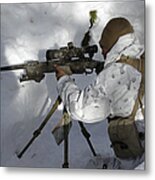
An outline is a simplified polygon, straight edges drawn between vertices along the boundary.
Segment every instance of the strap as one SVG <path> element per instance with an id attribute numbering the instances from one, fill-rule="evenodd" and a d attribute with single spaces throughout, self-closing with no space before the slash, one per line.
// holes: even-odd
<path id="1" fill-rule="evenodd" d="M 142 111 L 144 117 L 144 110 L 142 102 L 142 99 L 144 95 L 144 80 L 145 76 L 144 78 L 145 71 L 144 73 L 145 69 L 145 55 L 144 53 L 142 54 L 140 59 L 135 59 L 131 58 L 128 56 L 122 55 L 120 59 L 121 60 L 116 61 L 119 63 L 124 63 L 130 65 L 136 69 L 140 72 L 141 72 L 142 76 L 142 80 L 141 81 L 139 90 L 138 95 L 136 99 L 134 107 L 131 115 L 133 118 L 130 119 L 133 119 L 133 121 L 135 116 L 139 106 L 140 106 L 140 107 Z"/>

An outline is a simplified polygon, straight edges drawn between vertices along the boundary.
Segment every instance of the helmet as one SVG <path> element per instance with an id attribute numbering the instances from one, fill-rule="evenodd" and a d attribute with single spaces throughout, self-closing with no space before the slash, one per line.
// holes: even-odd
<path id="1" fill-rule="evenodd" d="M 111 49 L 115 44 L 118 41 L 119 37 L 129 33 L 133 33 L 134 32 L 133 28 L 128 20 L 124 18 L 118 17 L 120 18 L 114 18 L 109 21 L 106 25 L 106 26 L 103 31 L 101 37 L 100 41 L 99 42 L 100 45 L 103 50 L 103 55 L 106 55 Z"/>

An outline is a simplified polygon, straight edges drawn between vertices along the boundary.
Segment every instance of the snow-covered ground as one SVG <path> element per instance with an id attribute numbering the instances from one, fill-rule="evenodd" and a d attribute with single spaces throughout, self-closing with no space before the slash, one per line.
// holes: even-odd
<path id="1" fill-rule="evenodd" d="M 128 18 L 132 24 L 141 42 L 144 43 L 144 1 L 137 1 L 128 2 L 122 1 L 112 2 L 114 1 L 104 2 L 91 2 L 59 3 L 3 4 L 1 6 L 1 66 L 17 64 L 22 63 L 26 60 L 45 60 L 45 54 L 47 49 L 52 48 L 58 48 L 66 45 L 68 41 L 73 41 L 76 46 L 80 46 L 81 41 L 89 25 L 89 10 L 97 10 L 98 20 L 92 31 L 92 42 L 97 44 L 103 28 L 109 19 L 113 17 L 123 16 Z M 18 78 L 22 71 L 16 71 L 1 73 L 1 166 L 49 167 L 58 168 L 62 166 L 63 160 L 63 143 L 58 147 L 51 133 L 52 129 L 61 117 L 61 110 L 57 111 L 48 123 L 41 134 L 20 160 L 16 155 L 23 147 L 32 136 L 33 132 L 40 124 L 57 97 L 56 82 L 54 74 L 48 74 L 44 80 L 40 83 L 30 82 L 19 83 Z M 69 158 L 70 168 L 89 168 L 93 156 L 75 120 L 69 136 L 70 141 L 69 154 Z M 110 142 L 107 133 L 107 121 L 102 122 L 90 125 L 90 124 L 85 125 L 91 134 L 91 139 L 97 151 L 101 156 L 108 157 L 113 156 L 113 152 L 110 147 Z M 76 81 L 81 88 L 92 82 L 95 74 L 87 76 L 75 76 Z M 99 51 L 97 58 L 101 58 Z M 140 169 L 143 169 L 144 165 L 140 165 Z"/>

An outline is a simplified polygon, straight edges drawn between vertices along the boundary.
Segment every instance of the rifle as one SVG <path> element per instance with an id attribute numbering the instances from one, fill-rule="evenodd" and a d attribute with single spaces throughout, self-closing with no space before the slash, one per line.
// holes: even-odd
<path id="1" fill-rule="evenodd" d="M 23 69 L 25 70 L 25 72 L 20 78 L 20 82 L 26 81 L 33 80 L 38 83 L 45 77 L 45 73 L 50 73 L 55 72 L 55 67 L 53 66 L 58 65 L 65 69 L 64 70 L 68 72 L 68 74 L 81 74 L 85 73 L 88 74 L 92 73 L 95 68 L 97 74 L 99 70 L 103 68 L 103 62 L 98 61 L 91 59 L 98 50 L 97 45 L 95 45 L 79 48 L 80 47 L 75 47 L 72 42 L 69 42 L 67 46 L 66 47 L 62 47 L 59 49 L 48 49 L 46 52 L 46 61 L 28 61 L 22 64 L 14 65 L 10 66 L 0 67 L 0 71 L 5 71 Z"/>
<path id="2" fill-rule="evenodd" d="M 97 45 L 87 46 L 81 48 L 77 47 L 74 46 L 72 42 L 69 42 L 67 46 L 66 47 L 62 47 L 59 49 L 48 49 L 46 53 L 46 61 L 28 61 L 22 64 L 14 65 L 10 66 L 0 67 L 0 71 L 6 71 L 24 69 L 25 73 L 19 78 L 20 82 L 32 80 L 38 83 L 45 77 L 45 73 L 50 73 L 55 72 L 55 65 L 59 65 L 60 67 L 64 69 L 67 74 L 81 74 L 85 73 L 88 74 L 92 73 L 94 69 L 97 74 L 103 69 L 104 63 L 99 61 L 94 60 L 92 59 L 94 55 L 98 50 Z M 56 110 L 61 101 L 60 97 L 59 96 L 49 112 L 46 117 L 37 130 L 34 131 L 32 137 L 22 150 L 22 151 L 17 154 L 17 158 L 21 158 L 25 152 L 30 146 L 36 138 L 40 135 L 42 130 L 49 120 L 52 115 Z M 68 167 L 68 135 L 70 128 L 69 130 L 70 124 L 68 128 L 68 126 L 64 126 L 64 133 L 62 137 L 59 136 L 60 144 L 64 139 L 64 162 L 63 167 L 66 168 Z M 83 122 L 79 122 L 79 123 L 82 133 L 86 139 L 90 148 L 93 153 L 94 156 L 96 156 L 96 153 L 89 138 L 90 138 L 90 134 L 86 131 L 86 129 L 82 123 Z"/>

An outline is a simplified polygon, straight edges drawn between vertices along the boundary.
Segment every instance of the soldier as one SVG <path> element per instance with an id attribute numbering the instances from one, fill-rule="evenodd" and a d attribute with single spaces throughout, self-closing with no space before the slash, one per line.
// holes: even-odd
<path id="1" fill-rule="evenodd" d="M 115 153 L 119 160 L 122 160 L 122 169 L 133 169 L 135 166 L 144 161 L 144 121 L 135 121 L 136 113 L 140 106 L 142 111 L 144 114 L 142 102 L 144 91 L 144 48 L 139 42 L 130 23 L 127 19 L 119 17 L 111 19 L 106 25 L 103 31 L 99 42 L 105 62 L 104 68 L 98 75 L 94 83 L 82 90 L 76 85 L 74 80 L 60 67 L 56 65 L 56 75 L 58 82 L 58 91 L 68 112 L 74 120 L 78 120 L 87 123 L 93 123 L 108 119 L 109 121 L 109 125 L 108 130 L 110 139 Z M 126 139 L 124 140 L 115 138 L 114 136 L 116 129 L 120 136 L 125 135 Z M 126 160 L 131 164 L 124 165 Z M 131 139 L 137 139 L 133 143 Z M 128 132 L 129 126 L 130 128 L 130 132 Z M 123 132 L 121 127 L 123 127 L 124 131 Z M 130 121 L 123 121 L 125 120 L 132 120 Z"/>

